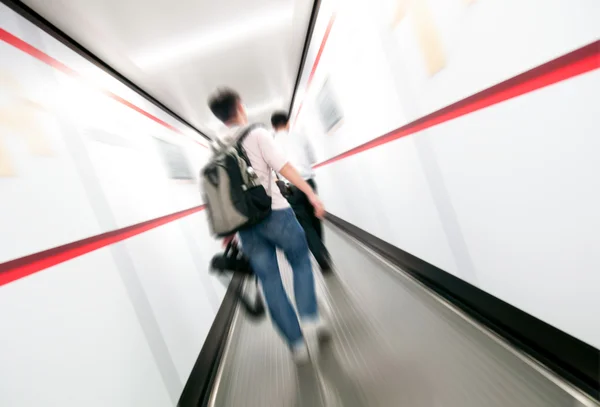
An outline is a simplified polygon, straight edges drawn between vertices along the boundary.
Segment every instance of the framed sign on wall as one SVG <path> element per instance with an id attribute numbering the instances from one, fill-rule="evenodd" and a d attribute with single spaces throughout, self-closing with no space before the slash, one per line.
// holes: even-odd
<path id="1" fill-rule="evenodd" d="M 161 156 L 162 156 L 169 178 L 176 180 L 185 180 L 189 181 L 195 179 L 187 158 L 183 150 L 180 146 L 163 140 L 158 138 L 155 138 Z"/>
<path id="2" fill-rule="evenodd" d="M 328 77 L 324 83 L 316 99 L 319 118 L 325 132 L 328 132 L 334 128 L 343 118 L 343 114 L 340 106 L 338 102 L 332 85 Z"/>

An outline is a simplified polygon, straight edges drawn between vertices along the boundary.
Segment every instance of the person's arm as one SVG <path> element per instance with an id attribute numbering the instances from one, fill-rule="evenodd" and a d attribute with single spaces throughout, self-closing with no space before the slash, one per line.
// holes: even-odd
<path id="1" fill-rule="evenodd" d="M 307 197 L 315 210 L 315 214 L 318 218 L 322 218 L 324 216 L 325 212 L 324 206 L 309 184 L 305 181 L 293 165 L 287 163 L 280 169 L 279 173 L 284 176 L 287 180 L 303 192 Z"/>
<path id="2" fill-rule="evenodd" d="M 310 186 L 301 176 L 292 164 L 289 163 L 286 158 L 281 152 L 268 132 L 260 129 L 255 132 L 261 150 L 262 156 L 266 163 L 275 171 L 279 173 L 284 177 L 292 184 L 305 193 L 315 210 L 315 215 L 320 218 L 324 216 L 324 207 L 320 200 Z"/>

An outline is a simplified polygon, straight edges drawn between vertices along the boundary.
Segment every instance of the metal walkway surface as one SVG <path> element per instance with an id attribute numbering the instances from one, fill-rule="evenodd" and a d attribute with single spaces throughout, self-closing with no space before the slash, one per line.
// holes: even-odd
<path id="1" fill-rule="evenodd" d="M 247 319 L 238 310 L 209 405 L 219 407 L 317 407 L 324 406 L 363 407 L 578 407 L 595 405 L 566 384 L 524 356 L 421 285 L 349 237 L 333 228 L 327 228 L 327 242 L 336 266 L 336 276 L 326 278 L 317 276 L 318 289 L 330 300 L 333 339 L 323 346 L 318 364 L 295 367 L 287 349 L 268 319 L 257 323 Z M 288 292 L 292 293 L 291 269 L 280 256 L 283 281 Z"/>

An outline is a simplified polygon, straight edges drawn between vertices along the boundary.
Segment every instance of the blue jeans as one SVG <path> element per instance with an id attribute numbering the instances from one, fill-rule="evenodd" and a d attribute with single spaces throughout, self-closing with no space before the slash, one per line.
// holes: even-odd
<path id="1" fill-rule="evenodd" d="M 253 269 L 261 282 L 269 311 L 276 327 L 291 347 L 303 341 L 302 334 L 297 316 L 291 304 L 283 285 L 276 255 L 276 248 L 282 249 L 293 270 L 294 292 L 298 313 L 303 320 L 317 319 L 317 308 L 314 279 L 307 241 L 304 232 L 296 218 L 292 208 L 280 210 L 273 210 L 269 216 L 261 223 L 248 229 L 239 232 L 243 250 L 250 260 Z"/>

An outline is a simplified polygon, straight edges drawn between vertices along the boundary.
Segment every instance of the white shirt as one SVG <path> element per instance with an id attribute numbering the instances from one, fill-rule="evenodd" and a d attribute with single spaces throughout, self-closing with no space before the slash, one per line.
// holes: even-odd
<path id="1" fill-rule="evenodd" d="M 311 144 L 303 131 L 296 131 L 288 132 L 283 130 L 275 132 L 274 138 L 277 145 L 289 160 L 289 161 L 298 171 L 302 177 L 306 180 L 313 178 L 315 174 L 312 167 L 316 162 L 316 158 Z"/>
<path id="2" fill-rule="evenodd" d="M 272 209 L 275 210 L 288 208 L 290 203 L 282 196 L 280 191 L 276 184 L 276 178 L 272 171 L 279 172 L 289 161 L 274 142 L 271 132 L 264 128 L 258 127 L 250 132 L 243 141 L 242 145 L 254 170 L 265 189 L 272 199 Z M 220 137 L 224 142 L 231 142 L 237 135 L 241 128 L 236 126 L 226 130 Z"/>

